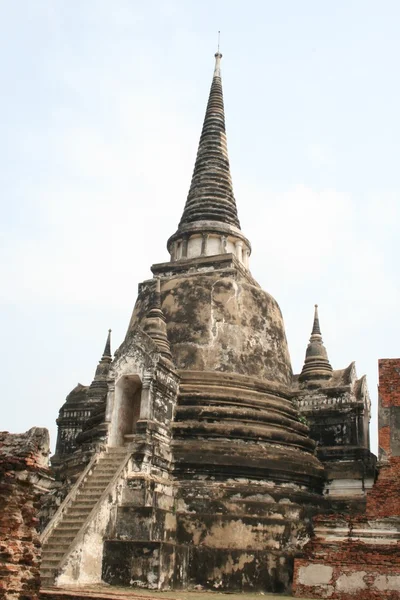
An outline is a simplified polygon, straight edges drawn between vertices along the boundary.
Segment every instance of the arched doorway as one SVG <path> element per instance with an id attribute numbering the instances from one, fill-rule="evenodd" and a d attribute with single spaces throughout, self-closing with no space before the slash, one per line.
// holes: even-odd
<path id="1" fill-rule="evenodd" d="M 140 416 L 141 396 L 142 385 L 139 375 L 127 375 L 120 378 L 116 384 L 115 389 L 115 393 L 114 406 L 109 443 L 112 447 L 124 445 L 126 435 L 135 433 L 136 429 L 136 424 Z"/>

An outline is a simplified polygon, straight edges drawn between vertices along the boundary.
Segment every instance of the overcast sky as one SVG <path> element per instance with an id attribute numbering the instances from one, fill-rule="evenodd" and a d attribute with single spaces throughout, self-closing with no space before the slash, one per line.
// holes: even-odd
<path id="1" fill-rule="evenodd" d="M 377 406 L 377 359 L 400 356 L 400 256 L 399 107 L 400 5 L 398 1 L 339 0 L 330 3 L 317 0 L 145 0 L 0 0 L 0 93 L 1 315 L 2 407 L 0 429 L 22 432 L 34 425 L 48 427 L 55 443 L 55 419 L 67 393 L 79 382 L 89 385 L 111 326 L 113 350 L 123 341 L 140 282 L 150 277 L 150 264 L 167 260 L 166 242 L 178 224 L 188 191 L 213 70 L 217 31 L 221 29 L 222 71 L 231 172 L 243 232 L 252 242 L 251 272 L 261 285 L 276 298 L 283 312 L 294 371 L 300 372 L 311 329 L 314 303 L 319 303 L 322 333 L 333 368 L 344 368 L 355 359 L 358 375 L 367 374 L 374 412 Z"/>

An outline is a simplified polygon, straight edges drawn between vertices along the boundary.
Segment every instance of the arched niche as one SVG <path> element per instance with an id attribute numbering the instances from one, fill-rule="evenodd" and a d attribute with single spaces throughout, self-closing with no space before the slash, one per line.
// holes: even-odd
<path id="1" fill-rule="evenodd" d="M 140 377 L 136 375 L 124 375 L 116 382 L 115 389 L 114 405 L 109 442 L 109 446 L 116 447 L 124 445 L 125 440 L 125 436 L 135 433 L 136 429 L 136 424 L 140 416 L 142 383 Z"/>

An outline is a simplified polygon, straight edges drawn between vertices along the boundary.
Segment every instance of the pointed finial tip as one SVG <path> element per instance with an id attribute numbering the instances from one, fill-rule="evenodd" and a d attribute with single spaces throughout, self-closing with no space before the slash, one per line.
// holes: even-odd
<path id="1" fill-rule="evenodd" d="M 111 333 L 113 331 L 110 329 L 108 329 L 108 333 Z"/>
<path id="2" fill-rule="evenodd" d="M 222 57 L 222 55 L 220 51 L 220 31 L 218 31 L 218 42 L 217 51 L 214 56 L 215 56 L 216 59 L 221 59 Z"/>

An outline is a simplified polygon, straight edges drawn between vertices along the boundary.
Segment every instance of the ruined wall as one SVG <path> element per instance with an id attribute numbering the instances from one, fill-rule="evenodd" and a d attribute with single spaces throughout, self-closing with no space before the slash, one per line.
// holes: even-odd
<path id="1" fill-rule="evenodd" d="M 319 598 L 330 598 L 334 600 L 363 600 L 400 599 L 400 379 L 400 359 L 379 360 L 379 470 L 376 483 L 367 496 L 366 508 L 363 514 L 354 516 L 336 514 L 321 516 L 315 521 L 315 537 L 306 547 L 304 557 L 295 561 L 294 590 L 296 597 Z"/>
<path id="2" fill-rule="evenodd" d="M 37 600 L 40 584 L 40 544 L 37 529 L 38 522 L 37 514 L 41 497 L 51 483 L 47 466 L 49 450 L 49 437 L 47 429 L 33 428 L 23 434 L 11 434 L 7 432 L 0 432 L 0 600 Z"/>
<path id="3" fill-rule="evenodd" d="M 367 510 L 369 515 L 377 517 L 390 517 L 400 515 L 400 359 L 380 359 L 379 364 L 379 460 L 380 467 L 378 480 L 368 497 Z"/>

